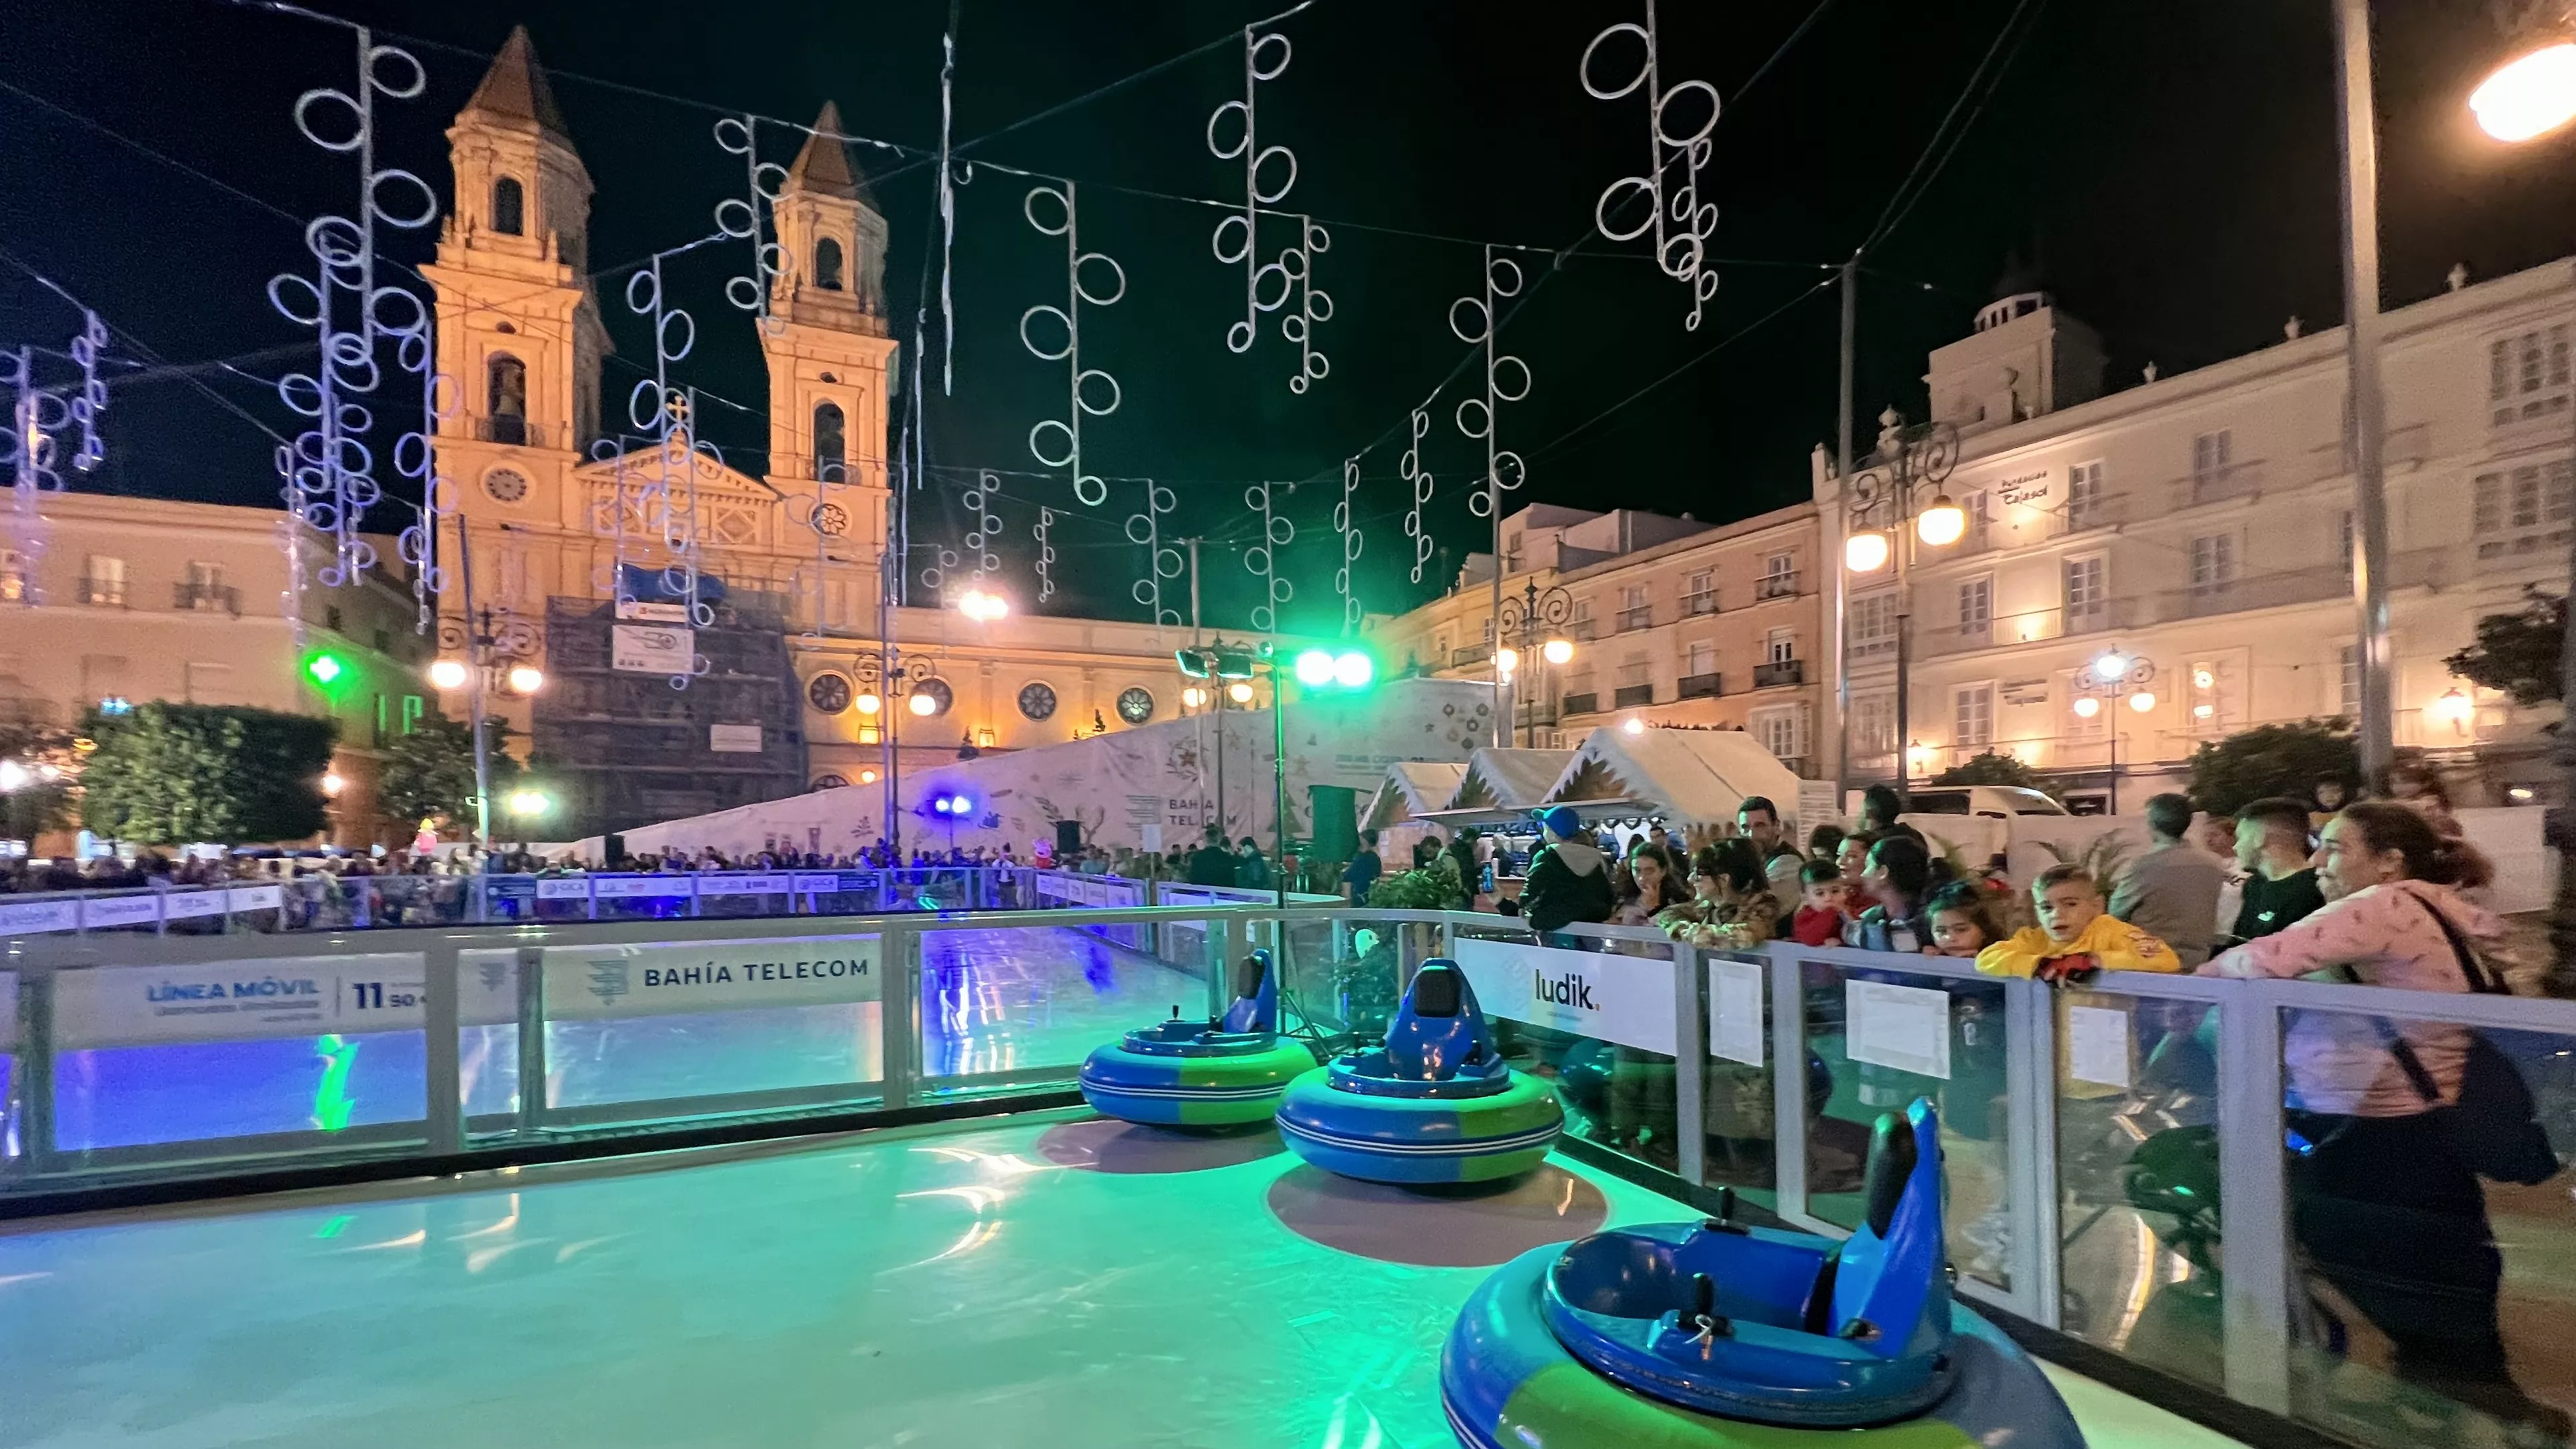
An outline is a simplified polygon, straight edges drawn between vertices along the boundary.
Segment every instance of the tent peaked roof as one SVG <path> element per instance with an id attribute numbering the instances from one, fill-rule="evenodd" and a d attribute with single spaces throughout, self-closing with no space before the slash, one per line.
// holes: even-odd
<path id="1" fill-rule="evenodd" d="M 807 139 L 788 171 L 791 187 L 846 200 L 867 201 L 865 180 L 849 154 L 842 121 L 835 102 L 826 100 Z"/>
<path id="2" fill-rule="evenodd" d="M 1362 828 L 1384 830 L 1440 808 L 1455 792 L 1468 766 L 1444 762 L 1398 762 L 1388 765 L 1385 780 L 1371 800 L 1362 819 Z"/>
<path id="3" fill-rule="evenodd" d="M 1784 813 L 1797 809 L 1799 778 L 1745 731 L 1650 728 L 1633 735 L 1618 727 L 1595 728 L 1574 753 L 1544 799 L 1549 804 L 1620 800 L 1636 801 L 1642 813 L 1660 813 L 1672 824 L 1702 824 L 1733 820 L 1744 797 L 1766 796 Z"/>
<path id="4" fill-rule="evenodd" d="M 1539 749 L 1487 746 L 1474 750 L 1457 788 L 1443 807 L 1451 811 L 1473 809 L 1524 812 L 1538 807 L 1576 752 L 1563 749 Z"/>
<path id="5" fill-rule="evenodd" d="M 568 129 L 534 53 L 532 41 L 524 24 L 515 27 L 463 111 L 474 113 L 525 123 L 570 145 Z"/>

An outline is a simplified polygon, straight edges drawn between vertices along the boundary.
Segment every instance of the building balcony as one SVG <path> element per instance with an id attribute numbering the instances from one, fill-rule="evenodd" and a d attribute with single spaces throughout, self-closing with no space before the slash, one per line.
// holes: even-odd
<path id="1" fill-rule="evenodd" d="M 206 582 L 181 582 L 174 585 L 174 608 L 182 611 L 226 613 L 238 619 L 242 612 L 239 589 L 235 586 Z"/>
<path id="2" fill-rule="evenodd" d="M 1651 605 L 1620 610 L 1616 616 L 1616 628 L 1619 633 L 1650 628 L 1653 622 Z"/>
<path id="3" fill-rule="evenodd" d="M 1765 574 L 1758 580 L 1756 588 L 1756 601 L 1760 602 L 1778 599 L 1791 599 L 1798 596 L 1798 574 L 1794 571 L 1785 573 Z"/>
<path id="4" fill-rule="evenodd" d="M 1686 618 L 1713 615 L 1718 612 L 1718 602 L 1715 590 L 1684 595 L 1681 600 L 1681 615 Z"/>
<path id="5" fill-rule="evenodd" d="M 1598 695 L 1594 692 L 1563 695 L 1560 702 L 1560 716 L 1572 716 L 1593 714 L 1599 712 Z"/>
<path id="6" fill-rule="evenodd" d="M 1575 642 L 1587 642 L 1598 638 L 1597 622 L 1588 616 L 1578 616 L 1569 623 L 1567 630 L 1568 637 Z"/>
<path id="7" fill-rule="evenodd" d="M 1699 698 L 1712 698 L 1722 695 L 1722 675 L 1719 671 L 1700 674 L 1684 675 L 1678 681 L 1677 698 L 1684 700 Z"/>
<path id="8" fill-rule="evenodd" d="M 2212 503 L 2252 497 L 2264 487 L 2266 472 L 2263 460 L 2250 460 L 2196 473 L 2177 483 L 2175 490 L 2176 507 Z"/>
<path id="9" fill-rule="evenodd" d="M 1804 660 L 1791 659 L 1755 665 L 1753 673 L 1753 688 L 1759 689 L 1802 685 L 1804 681 Z"/>
<path id="10" fill-rule="evenodd" d="M 1630 686 L 1620 686 L 1614 691 L 1613 708 L 1624 708 L 1648 706 L 1653 703 L 1653 687 L 1650 683 Z"/>
<path id="11" fill-rule="evenodd" d="M 77 581 L 77 596 L 80 602 L 89 606 L 122 608 L 127 606 L 126 584 L 122 578 L 101 579 L 84 576 Z"/>

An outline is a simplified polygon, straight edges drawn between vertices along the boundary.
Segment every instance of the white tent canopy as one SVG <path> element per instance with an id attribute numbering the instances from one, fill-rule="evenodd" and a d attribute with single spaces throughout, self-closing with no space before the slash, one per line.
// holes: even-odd
<path id="1" fill-rule="evenodd" d="M 1420 815 L 1443 808 L 1453 795 L 1469 766 L 1447 762 L 1400 762 L 1389 765 L 1386 777 L 1368 805 L 1360 822 L 1362 828 L 1383 830 L 1404 824 Z"/>
<path id="2" fill-rule="evenodd" d="M 1661 815 L 1669 826 L 1684 826 L 1732 822 L 1744 798 L 1757 795 L 1770 799 L 1785 818 L 1797 811 L 1799 799 L 1799 778 L 1746 731 L 1651 728 L 1632 734 L 1619 726 L 1592 730 L 1545 795 L 1545 803 L 1588 807 L 1607 802 L 1633 801 L 1638 815 Z"/>
<path id="3" fill-rule="evenodd" d="M 1482 823 L 1482 816 L 1499 819 L 1523 816 L 1539 806 L 1576 754 L 1565 749 L 1536 749 L 1488 746 L 1475 749 L 1453 794 L 1438 808 L 1442 816 L 1463 823 Z M 1478 818 L 1472 820 L 1460 812 L 1474 812 Z"/>

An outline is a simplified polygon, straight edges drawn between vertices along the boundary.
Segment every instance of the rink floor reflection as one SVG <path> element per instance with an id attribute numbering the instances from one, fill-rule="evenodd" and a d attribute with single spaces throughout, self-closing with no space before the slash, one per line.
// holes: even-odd
<path id="1" fill-rule="evenodd" d="M 1600 1225 L 1689 1216 L 1688 1208 L 1559 1159 L 1521 1187 L 1489 1194 L 1359 1201 L 1254 1134 L 1141 1142 L 1075 1111 L 794 1145 L 473 1176 L 440 1187 L 286 1198 L 247 1212 L 205 1207 L 0 1234 L 1 1445 L 422 1449 L 466 1443 L 562 1445 L 1253 1445 L 1420 1449 L 1450 1443 L 1437 1398 L 1437 1353 L 1460 1303 L 1500 1254 Z M 2091 1383 L 2059 1377 L 2097 1449 L 2224 1442 Z"/>

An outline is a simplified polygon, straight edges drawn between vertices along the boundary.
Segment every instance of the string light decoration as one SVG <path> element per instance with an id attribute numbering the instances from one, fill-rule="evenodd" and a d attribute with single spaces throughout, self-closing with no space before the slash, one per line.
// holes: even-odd
<path id="1" fill-rule="evenodd" d="M 1108 490 L 1105 480 L 1084 472 L 1081 457 L 1083 416 L 1104 417 L 1117 411 L 1122 395 L 1115 378 L 1104 370 L 1083 368 L 1080 351 L 1080 317 L 1083 306 L 1112 306 L 1124 296 L 1128 283 L 1120 264 L 1105 254 L 1080 250 L 1076 187 L 1072 181 L 1034 186 L 1025 196 L 1022 209 L 1030 225 L 1043 235 L 1064 237 L 1067 268 L 1067 303 L 1062 309 L 1046 303 L 1033 306 L 1022 313 L 1019 331 L 1025 347 L 1042 361 L 1066 361 L 1069 379 L 1068 419 L 1042 421 L 1032 427 L 1028 439 L 1030 452 L 1044 468 L 1069 468 L 1076 500 L 1088 508 L 1106 503 Z M 1051 351 L 1030 334 L 1030 321 L 1043 315 L 1051 317 L 1064 328 L 1064 345 Z M 1087 265 L 1106 267 L 1115 286 L 1106 296 L 1095 295 L 1084 286 L 1083 269 Z M 1041 197 L 1061 208 L 1061 220 L 1052 226 L 1040 216 Z M 1063 436 L 1063 454 L 1051 457 L 1042 442 L 1052 431 Z M 1095 403 L 1086 393 L 1106 388 L 1106 402 Z"/>
<path id="2" fill-rule="evenodd" d="M 1702 172 L 1713 153 L 1712 134 L 1721 112 L 1718 91 L 1706 81 L 1687 80 L 1666 88 L 1661 80 L 1659 46 L 1653 0 L 1645 0 L 1645 23 L 1623 22 L 1608 26 L 1586 47 L 1577 70 L 1586 93 L 1602 101 L 1618 101 L 1643 90 L 1648 102 L 1649 165 L 1645 173 L 1611 182 L 1596 202 L 1595 226 L 1606 240 L 1629 241 L 1650 234 L 1658 268 L 1690 289 L 1687 329 L 1696 330 L 1719 285 L 1718 275 L 1707 267 L 1706 244 L 1717 225 L 1718 207 L 1700 200 Z M 1643 48 L 1636 73 L 1623 84 L 1609 87 L 1595 82 L 1595 59 L 1614 37 L 1633 37 Z M 1697 97 L 1705 97 L 1705 114 L 1680 135 L 1672 130 L 1676 115 L 1689 120 Z M 1641 198 L 1649 203 L 1646 218 L 1632 226 L 1614 219 Z"/>
<path id="3" fill-rule="evenodd" d="M 624 297 L 630 312 L 649 321 L 654 347 L 653 376 L 638 381 L 629 396 L 629 422 L 652 439 L 655 467 L 638 490 L 639 513 L 658 534 L 662 550 L 661 593 L 678 598 L 693 629 L 713 626 L 713 605 L 700 597 L 702 558 L 696 503 L 699 479 L 714 476 L 723 467 L 720 449 L 692 435 L 690 423 L 696 412 L 695 395 L 672 384 L 671 368 L 691 355 L 695 339 L 694 319 L 686 310 L 668 304 L 662 263 L 686 247 L 659 253 L 629 278 Z M 694 651 L 688 671 L 668 677 L 673 690 L 687 689 L 693 677 L 709 672 L 710 660 Z M 618 600 L 629 601 L 625 570 L 620 570 Z"/>
<path id="4" fill-rule="evenodd" d="M 1313 285 L 1314 258 L 1330 249 L 1330 233 L 1309 216 L 1296 215 L 1299 239 L 1262 268 L 1262 276 L 1279 278 L 1279 295 L 1266 305 L 1255 300 L 1262 310 L 1282 310 L 1293 295 L 1299 303 L 1294 311 L 1284 311 L 1279 325 L 1282 336 L 1300 349 L 1299 365 L 1288 384 L 1292 393 L 1303 395 L 1312 382 L 1322 380 L 1329 371 L 1329 358 L 1314 346 L 1315 328 L 1333 317 L 1333 298 Z"/>
<path id="5" fill-rule="evenodd" d="M 280 315 L 315 332 L 319 359 L 311 371 L 290 371 L 275 384 L 280 402 L 309 426 L 277 453 L 285 503 L 293 517 L 331 540 L 330 557 L 311 575 L 331 589 L 354 584 L 378 558 L 365 533 L 365 518 L 383 497 L 369 437 L 375 422 L 371 401 L 383 379 L 382 350 L 390 344 L 398 369 L 421 377 L 425 402 L 420 427 L 396 439 L 396 468 L 424 485 L 424 507 L 433 520 L 403 546 L 426 566 L 436 515 L 447 504 L 435 482 L 429 434 L 443 389 L 434 374 L 431 308 L 415 291 L 379 281 L 380 227 L 404 232 L 428 227 L 439 216 L 435 192 L 414 172 L 376 165 L 377 101 L 416 99 L 426 90 L 426 69 L 406 50 L 375 44 L 369 29 L 354 26 L 356 74 L 350 90 L 321 87 L 302 92 L 291 111 L 295 126 L 307 141 L 327 152 L 356 159 L 355 214 L 325 214 L 308 223 L 303 235 L 314 266 L 310 276 L 281 272 L 266 285 L 267 298 Z M 290 552 L 288 612 L 298 619 L 305 576 L 301 549 Z"/>
<path id="6" fill-rule="evenodd" d="M 713 128 L 716 144 L 724 152 L 744 159 L 744 194 L 719 200 L 714 209 L 714 220 L 722 236 L 749 241 L 750 270 L 725 280 L 724 295 L 733 306 L 767 321 L 773 285 L 786 264 L 782 247 L 772 238 L 775 208 L 789 180 L 786 168 L 758 160 L 756 134 L 758 116 L 749 114 L 718 119 Z"/>
<path id="7" fill-rule="evenodd" d="M 6 420 L 0 422 L 0 448 L 8 457 L 11 503 L 6 529 L 13 558 L 0 576 L 0 601 L 35 607 L 44 603 L 39 566 L 48 541 L 41 511 L 43 494 L 62 491 L 68 483 L 62 472 L 63 441 L 77 437 L 68 464 L 75 473 L 93 472 L 106 456 L 96 421 L 108 404 L 108 392 L 97 371 L 110 337 L 98 313 L 83 306 L 81 326 L 68 343 L 67 356 L 80 373 L 78 382 L 49 387 L 42 383 L 37 349 L 30 345 L 0 352 L 0 391 L 7 399 Z"/>
<path id="8" fill-rule="evenodd" d="M 1294 522 L 1274 512 L 1273 486 L 1284 487 L 1293 493 L 1294 485 L 1253 484 L 1244 491 L 1244 506 L 1260 516 L 1262 527 L 1261 541 L 1246 549 L 1244 557 L 1245 568 L 1264 582 L 1264 601 L 1251 610 L 1251 627 L 1258 633 L 1277 633 L 1279 607 L 1294 598 L 1293 583 L 1277 574 L 1275 553 L 1295 539 Z"/>
<path id="9" fill-rule="evenodd" d="M 1178 625 L 1181 621 L 1178 611 L 1165 608 L 1162 592 L 1163 580 L 1179 577 L 1183 567 L 1180 552 L 1161 541 L 1161 520 L 1177 508 L 1174 490 L 1146 480 L 1143 509 L 1125 520 L 1126 537 L 1146 550 L 1148 568 L 1132 587 L 1132 598 L 1147 609 L 1157 628 Z"/>
<path id="10" fill-rule="evenodd" d="M 1355 456 L 1344 461 L 1341 497 L 1333 512 L 1333 523 L 1341 542 L 1342 562 L 1336 574 L 1336 588 L 1342 600 L 1342 632 L 1346 638 L 1357 629 L 1363 617 L 1362 607 L 1354 589 L 1354 566 L 1362 552 L 1364 541 L 1355 510 L 1356 496 L 1360 479 L 1360 459 Z"/>
<path id="11" fill-rule="evenodd" d="M 1035 562 L 1037 575 L 1040 583 L 1039 602 L 1043 604 L 1052 598 L 1056 592 L 1052 576 L 1052 566 L 1057 556 L 1050 542 L 1050 532 L 1056 516 L 1055 511 L 1042 505 L 1033 532 L 1038 545 Z"/>
<path id="12" fill-rule="evenodd" d="M 1482 394 L 1461 399 L 1452 415 L 1458 429 L 1466 438 L 1485 442 L 1486 465 L 1483 491 L 1468 498 L 1469 510 L 1478 518 L 1500 518 L 1500 493 L 1519 489 L 1526 482 L 1526 465 L 1517 453 L 1500 447 L 1498 405 L 1527 398 L 1531 384 L 1531 371 L 1519 357 L 1498 351 L 1497 303 L 1520 292 L 1525 278 L 1517 262 L 1507 257 L 1496 257 L 1493 245 L 1483 246 L 1483 295 L 1462 297 L 1451 303 L 1449 325 L 1458 339 L 1482 350 Z"/>
<path id="13" fill-rule="evenodd" d="M 1413 546 L 1413 559 L 1410 571 L 1411 582 L 1418 584 L 1423 581 L 1424 568 L 1434 554 L 1434 543 L 1426 523 L 1426 511 L 1434 493 L 1435 477 L 1424 464 L 1422 446 L 1431 425 L 1427 404 L 1412 410 L 1409 420 L 1409 444 L 1399 461 L 1399 474 L 1412 490 L 1412 504 L 1405 517 L 1404 529 Z"/>
<path id="14" fill-rule="evenodd" d="M 1261 147 L 1258 142 L 1258 85 L 1284 74 L 1294 50 L 1287 36 L 1246 25 L 1242 32 L 1244 99 L 1222 103 L 1211 114 L 1205 130 L 1208 148 L 1219 160 L 1243 160 L 1243 203 L 1241 212 L 1220 218 L 1212 232 L 1212 252 L 1220 263 L 1244 268 L 1245 315 L 1228 327 L 1226 338 L 1229 351 L 1246 354 L 1257 340 L 1260 315 L 1285 301 L 1285 293 L 1265 307 L 1260 300 L 1260 277 L 1274 267 L 1285 277 L 1284 260 L 1264 266 L 1256 260 L 1260 209 L 1284 199 L 1295 183 L 1298 168 L 1294 152 L 1284 146 Z M 1261 183 L 1262 168 L 1276 160 L 1287 172 L 1274 189 L 1265 190 Z M 1230 128 L 1230 117 L 1240 121 L 1241 137 L 1230 145 L 1220 140 L 1220 130 Z"/>
<path id="15" fill-rule="evenodd" d="M 965 548 L 974 554 L 976 580 L 981 581 L 999 571 L 1000 563 L 994 549 L 1004 523 L 994 510 L 993 500 L 999 495 L 1000 480 L 993 472 L 983 471 L 978 474 L 976 486 L 962 492 L 961 501 L 973 517 L 974 527 L 962 539 Z"/>

